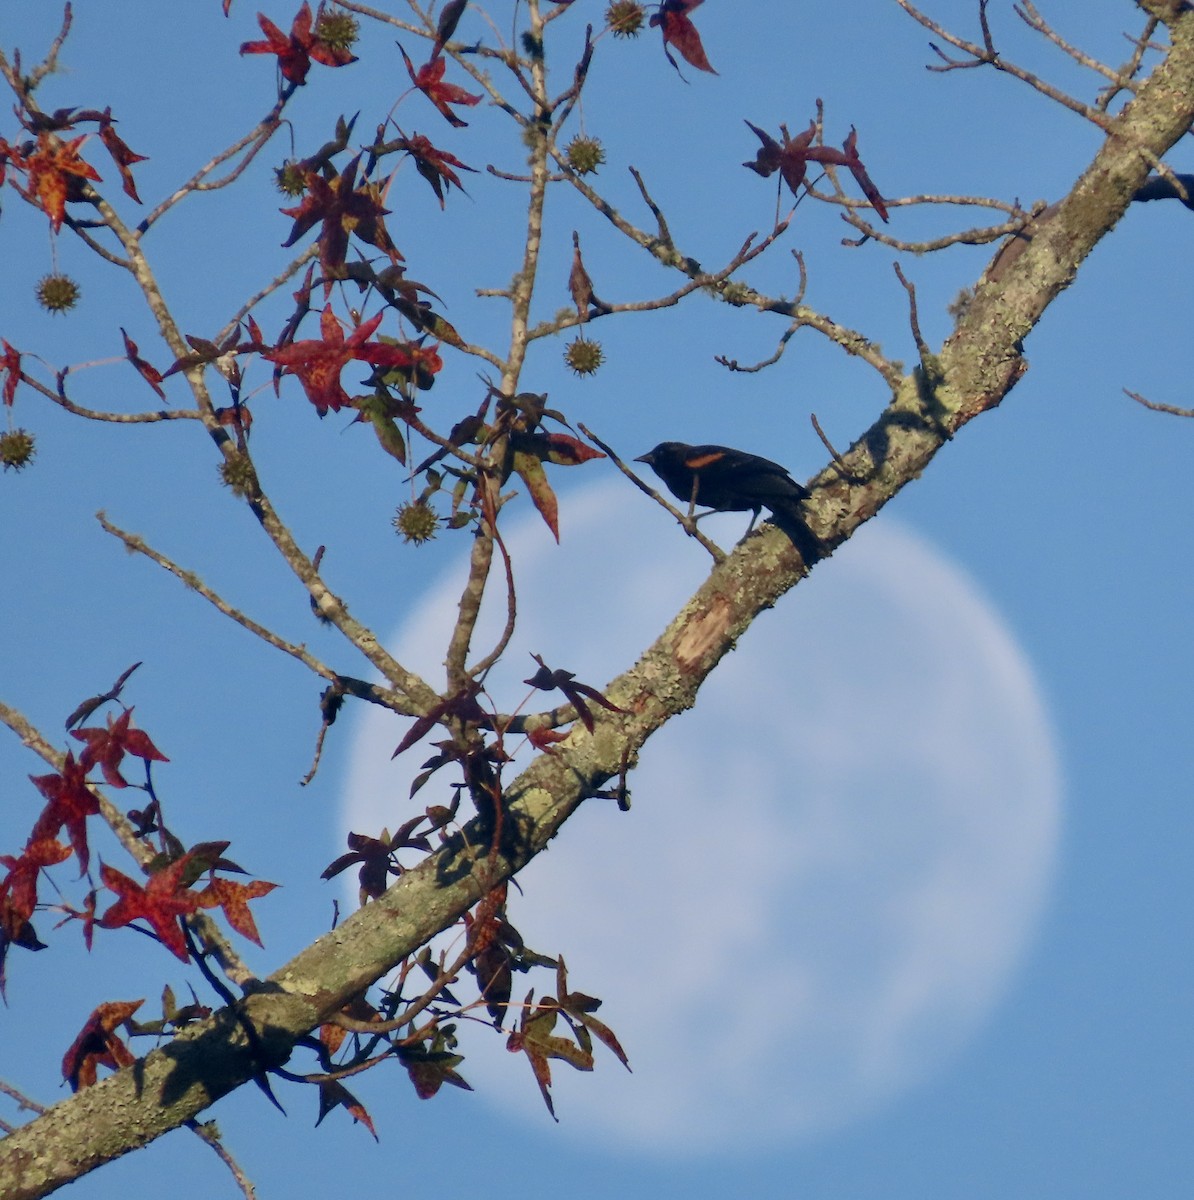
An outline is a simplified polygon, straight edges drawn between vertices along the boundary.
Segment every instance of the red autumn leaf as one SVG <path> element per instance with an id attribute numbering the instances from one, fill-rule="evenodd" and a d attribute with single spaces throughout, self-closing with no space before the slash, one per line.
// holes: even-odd
<path id="1" fill-rule="evenodd" d="M 71 920 L 78 920 L 82 922 L 84 943 L 89 952 L 92 948 L 94 928 L 96 921 L 96 910 L 97 892 L 93 888 L 87 894 L 84 900 L 82 910 L 78 910 L 69 905 L 62 905 L 65 916 L 54 928 L 59 928 Z"/>
<path id="2" fill-rule="evenodd" d="M 188 891 L 183 879 L 190 865 L 192 855 L 188 852 L 165 868 L 151 875 L 144 888 L 114 868 L 101 864 L 100 872 L 102 883 L 119 897 L 98 922 L 103 928 L 114 929 L 127 925 L 139 918 L 146 920 L 163 944 L 182 961 L 188 961 L 187 947 L 180 920 L 201 906 L 198 896 Z"/>
<path id="3" fill-rule="evenodd" d="M 762 144 L 754 160 L 742 164 L 765 178 L 778 170 L 793 195 L 798 197 L 799 189 L 805 178 L 810 147 L 816 132 L 816 124 L 811 122 L 809 128 L 792 138 L 785 124 L 781 126 L 782 144 L 747 120 L 747 125 L 759 138 Z"/>
<path id="4" fill-rule="evenodd" d="M 163 375 L 150 364 L 139 356 L 138 346 L 129 336 L 125 330 L 121 328 L 127 358 L 141 375 L 146 380 L 161 399 L 165 399 L 165 394 L 161 386 Z"/>
<path id="5" fill-rule="evenodd" d="M 214 410 L 214 416 L 220 424 L 247 435 L 250 430 L 253 420 L 251 411 L 243 404 L 220 407 Z"/>
<path id="6" fill-rule="evenodd" d="M 96 1082 L 99 1066 L 106 1066 L 114 1070 L 135 1063 L 135 1057 L 116 1033 L 119 1026 L 127 1022 L 144 1001 L 106 1002 L 94 1010 L 63 1058 L 62 1074 L 75 1092 Z"/>
<path id="7" fill-rule="evenodd" d="M 464 1061 L 463 1056 L 451 1052 L 442 1034 L 438 1034 L 430 1046 L 422 1044 L 397 1047 L 398 1058 L 406 1068 L 419 1098 L 426 1100 L 436 1095 L 445 1082 L 465 1090 L 474 1090 L 455 1069 Z"/>
<path id="8" fill-rule="evenodd" d="M 521 477 L 533 502 L 556 539 L 559 540 L 557 498 L 546 477 L 543 464 L 548 461 L 558 465 L 575 465 L 593 458 L 605 457 L 598 451 L 594 450 L 570 435 L 538 432 L 515 432 L 510 435 L 511 457 L 511 469 Z M 541 409 L 516 419 L 518 424 L 526 427 L 534 424 L 549 410 Z M 524 393 L 531 400 L 542 399 Z"/>
<path id="9" fill-rule="evenodd" d="M 413 368 L 417 359 L 409 346 L 367 341 L 383 319 L 381 312 L 357 328 L 346 338 L 330 304 L 321 315 L 321 340 L 303 340 L 265 352 L 263 356 L 298 377 L 309 399 L 322 417 L 329 410 L 338 411 L 351 403 L 340 382 L 340 372 L 350 361 L 357 360 L 388 369 Z M 426 369 L 438 370 L 441 364 L 435 355 L 435 365 L 423 364 Z"/>
<path id="10" fill-rule="evenodd" d="M 543 466 L 542 456 L 524 449 L 515 449 L 513 455 L 513 470 L 521 477 L 536 508 L 544 520 L 557 542 L 559 541 L 558 517 L 558 500 L 547 479 Z"/>
<path id="11" fill-rule="evenodd" d="M 476 169 L 469 167 L 451 154 L 435 147 L 425 135 L 414 134 L 409 138 L 404 137 L 398 140 L 397 146 L 412 156 L 419 174 L 432 186 L 443 210 L 445 206 L 445 193 L 452 185 L 464 192 L 460 179 L 453 168 L 476 173 Z"/>
<path id="12" fill-rule="evenodd" d="M 522 949 L 522 938 L 504 917 L 508 888 L 504 882 L 488 892 L 471 914 L 465 913 L 464 921 L 468 936 L 468 948 L 472 956 L 469 967 L 477 979 L 481 997 L 485 1000 L 487 1009 L 497 1027 L 501 1027 L 509 1005 L 512 988 L 513 960 L 511 949 Z"/>
<path id="13" fill-rule="evenodd" d="M 584 264 L 580 244 L 579 234 L 574 230 L 572 235 L 574 251 L 568 282 L 569 291 L 577 310 L 578 318 L 582 321 L 587 321 L 590 316 L 590 307 L 606 313 L 610 308 L 595 295 L 592 280 Z"/>
<path id="14" fill-rule="evenodd" d="M 468 123 L 453 112 L 450 105 L 474 106 L 480 102 L 483 96 L 469 93 L 459 86 L 444 82 L 447 60 L 437 55 L 416 71 L 410 58 L 399 42 L 399 47 L 411 80 L 415 87 L 426 95 L 445 119 L 455 127 L 466 127 Z"/>
<path id="15" fill-rule="evenodd" d="M 4 384 L 3 393 L 3 403 L 10 408 L 14 404 L 16 388 L 19 381 L 21 372 L 20 367 L 21 354 L 4 339 L 0 339 L 3 346 L 3 354 L 0 358 L 0 372 L 6 373 L 7 377 Z"/>
<path id="16" fill-rule="evenodd" d="M 376 1141 L 378 1137 L 370 1115 L 361 1102 L 338 1081 L 325 1079 L 319 1082 L 319 1115 L 315 1125 L 320 1124 L 329 1111 L 338 1106 L 344 1107 L 356 1121 L 364 1124 Z"/>
<path id="17" fill-rule="evenodd" d="M 561 1012 L 560 1006 L 551 997 L 546 997 L 538 1008 L 532 1007 L 533 992 L 527 994 L 519 1029 L 510 1033 L 506 1048 L 513 1053 L 523 1052 L 529 1061 L 549 1113 L 556 1119 L 550 1090 L 551 1074 L 549 1059 L 556 1058 L 567 1062 L 578 1070 L 591 1071 L 595 1065 L 591 1052 L 574 1040 L 558 1036 L 553 1032 Z"/>
<path id="18" fill-rule="evenodd" d="M 536 749 L 546 753 L 554 753 L 553 745 L 567 739 L 568 733 L 552 729 L 544 726 L 540 726 L 527 731 L 527 739 Z"/>
<path id="19" fill-rule="evenodd" d="M 26 157 L 13 156 L 13 164 L 27 172 L 27 190 L 21 193 L 34 200 L 49 216 L 53 230 L 58 232 L 65 216 L 65 206 L 68 201 L 82 199 L 82 188 L 87 180 L 101 181 L 102 177 L 87 163 L 79 157 L 78 150 L 89 135 L 82 135 L 66 143 L 52 133 L 44 130 L 39 133 L 36 149 Z"/>
<path id="20" fill-rule="evenodd" d="M 574 436 L 553 432 L 535 436 L 544 438 L 546 445 L 545 459 L 553 464 L 566 466 L 575 465 L 598 458 L 605 458 L 605 454 L 593 448 Z"/>
<path id="21" fill-rule="evenodd" d="M 699 6 L 704 0 L 664 0 L 657 13 L 650 17 L 649 26 L 661 28 L 666 58 L 679 71 L 678 65 L 670 53 L 669 45 L 673 46 L 692 67 L 711 73 L 717 73 L 708 61 L 698 32 L 687 13 Z"/>
<path id="22" fill-rule="evenodd" d="M 431 55 L 432 59 L 440 55 L 445 44 L 453 35 L 461 17 L 467 7 L 468 0 L 449 0 L 441 11 L 437 25 L 437 32 Z"/>
<path id="23" fill-rule="evenodd" d="M 866 198 L 884 222 L 888 222 L 888 210 L 881 194 L 870 178 L 857 153 L 857 132 L 853 126 L 843 145 L 846 157 L 844 163 L 850 171 Z"/>
<path id="24" fill-rule="evenodd" d="M 4 895 L 0 894 L 0 999 L 4 999 L 6 994 L 6 983 L 5 964 L 9 948 L 14 945 L 32 951 L 39 951 L 47 947 L 39 940 L 31 922 L 20 917 L 11 910 L 10 903 Z"/>
<path id="25" fill-rule="evenodd" d="M 240 46 L 240 54 L 275 54 L 278 58 L 279 68 L 284 78 L 297 86 L 305 83 L 312 60 L 331 67 L 340 67 L 358 60 L 345 49 L 330 46 L 313 32 L 314 19 L 309 4 L 305 2 L 294 19 L 289 35 L 283 33 L 280 28 L 262 14 L 258 13 L 258 22 L 265 36 L 265 41 L 246 42 Z"/>
<path id="26" fill-rule="evenodd" d="M 388 838 L 378 838 L 350 832 L 347 839 L 350 852 L 335 859 L 321 874 L 321 878 L 329 880 L 352 865 L 360 865 L 358 876 L 362 903 L 367 898 L 376 899 L 384 893 L 388 886 L 389 874 L 398 874 L 400 869 L 392 857 L 393 848 Z"/>
<path id="27" fill-rule="evenodd" d="M 884 222 L 888 221 L 888 210 L 881 194 L 870 178 L 857 152 L 857 133 L 853 126 L 840 151 L 834 147 L 813 144 L 817 124 L 811 121 L 808 128 L 795 137 L 790 136 L 786 125 L 780 125 L 782 144 L 767 133 L 747 120 L 747 125 L 762 142 L 755 159 L 742 164 L 765 178 L 778 170 L 794 196 L 799 196 L 799 189 L 805 178 L 808 162 L 814 162 L 834 166 L 844 166 L 850 171 L 869 202 Z"/>
<path id="28" fill-rule="evenodd" d="M 478 721 L 484 719 L 485 714 L 476 698 L 481 686 L 474 681 L 432 707 L 427 713 L 417 718 L 392 755 L 396 757 L 415 744 L 446 716 L 452 716 L 465 721 Z"/>
<path id="29" fill-rule="evenodd" d="M 532 652 L 532 656 L 539 666 L 535 674 L 523 682 L 540 690 L 560 690 L 577 711 L 579 717 L 591 733 L 594 727 L 594 720 L 591 712 L 585 703 L 585 699 L 593 700 L 609 711 L 623 713 L 627 711 L 615 705 L 596 689 L 588 685 L 576 682 L 574 673 L 565 670 L 548 668 L 540 656 Z"/>
<path id="30" fill-rule="evenodd" d="M 245 884 L 216 877 L 198 895 L 200 905 L 205 908 L 221 907 L 229 924 L 239 933 L 258 945 L 262 944 L 254 919 L 248 905 L 250 901 L 267 894 L 279 885 L 259 880 Z"/>
<path id="31" fill-rule="evenodd" d="M 75 760 L 72 753 L 67 752 L 61 773 L 29 777 L 48 802 L 33 828 L 32 839 L 55 838 L 59 830 L 65 827 L 72 847 L 80 863 L 80 875 L 86 873 L 89 863 L 89 847 L 87 839 L 86 818 L 99 813 L 99 802 L 86 783 L 87 767 Z"/>
<path id="32" fill-rule="evenodd" d="M 291 246 L 317 223 L 322 223 L 319 239 L 321 267 L 326 275 L 336 279 L 342 275 L 350 234 L 386 253 L 394 263 L 402 262 L 402 257 L 393 244 L 385 227 L 384 216 L 390 211 L 381 205 L 379 189 L 374 185 L 355 186 L 359 155 L 347 165 L 342 173 L 329 179 L 313 171 L 307 175 L 307 190 L 300 205 L 280 211 L 294 218 L 294 224 L 284 246 Z"/>
<path id="33" fill-rule="evenodd" d="M 128 753 L 148 761 L 169 761 L 167 757 L 161 754 L 143 730 L 130 728 L 133 709 L 129 707 L 114 721 L 109 715 L 107 728 L 94 727 L 73 731 L 71 736 L 87 744 L 80 758 L 84 768 L 89 770 L 92 765 L 99 765 L 106 780 L 112 787 L 123 788 L 129 785 L 119 772 L 119 765 L 124 755 Z"/>
<path id="34" fill-rule="evenodd" d="M 628 1058 L 617 1037 L 609 1027 L 591 1014 L 601 1005 L 601 1000 L 579 993 L 568 991 L 565 960 L 560 956 L 557 961 L 557 985 L 558 1003 L 567 1016 L 597 1038 L 630 1070 Z"/>
<path id="35" fill-rule="evenodd" d="M 126 682 L 142 663 L 136 662 L 120 674 L 112 687 L 107 692 L 90 697 L 78 705 L 67 718 L 65 725 L 67 729 L 81 721 L 87 719 L 93 712 L 104 704 L 118 699 Z"/>
<path id="36" fill-rule="evenodd" d="M 132 175 L 129 168 L 133 163 L 148 161 L 146 157 L 133 152 L 115 131 L 110 108 L 106 108 L 100 121 L 99 135 L 120 173 L 125 193 L 137 203 L 141 203 Z"/>
<path id="37" fill-rule="evenodd" d="M 42 869 L 60 863 L 70 856 L 70 848 L 53 838 L 44 836 L 31 837 L 20 857 L 0 855 L 0 864 L 9 870 L 0 883 L 0 900 L 6 901 L 0 922 L 11 937 L 32 917 L 37 905 L 37 880 Z"/>

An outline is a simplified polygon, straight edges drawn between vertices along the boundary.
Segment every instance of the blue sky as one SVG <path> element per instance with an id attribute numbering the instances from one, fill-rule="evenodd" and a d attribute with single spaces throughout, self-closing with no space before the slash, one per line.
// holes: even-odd
<path id="1" fill-rule="evenodd" d="M 748 703 L 769 660 L 776 712 L 839 681 L 832 668 L 877 630 L 902 652 L 923 645 L 925 664 L 976 663 L 976 628 L 999 630 L 1031 691 L 997 693 L 976 665 L 963 698 L 991 702 L 935 740 L 941 753 L 985 725 L 1006 768 L 1039 764 L 1020 786 L 985 766 L 960 784 L 891 794 L 951 801 L 971 837 L 1003 837 L 1058 807 L 1055 834 L 1014 842 L 1036 854 L 1014 929 L 999 902 L 975 915 L 972 937 L 1010 936 L 1007 962 L 982 995 L 948 1010 L 962 1023 L 956 1039 L 926 1047 L 922 1069 L 894 1073 L 891 1094 L 818 1136 L 738 1136 L 734 1145 L 643 1148 L 594 1117 L 570 1079 L 558 1128 L 494 1085 L 420 1104 L 397 1075 L 362 1083 L 382 1144 L 333 1115 L 313 1134 L 314 1101 L 291 1088 L 284 1122 L 249 1088 L 213 1112 L 262 1194 L 382 1185 L 418 1195 L 580 1196 L 799 1192 L 810 1197 L 1091 1197 L 1170 1193 L 1190 1175 L 1191 1066 L 1191 704 L 1189 423 L 1141 410 L 1121 389 L 1189 406 L 1190 212 L 1159 203 L 1131 211 L 1026 342 L 1030 371 L 1001 408 L 969 426 L 876 522 L 872 548 L 848 546 L 748 634 L 712 720 L 658 755 L 706 749 L 711 767 L 741 751 L 723 706 Z M 143 659 L 127 697 L 173 763 L 156 776 L 187 838 L 232 837 L 235 858 L 286 888 L 257 907 L 267 950 L 248 957 L 265 973 L 328 926 L 335 890 L 316 876 L 339 849 L 364 733 L 346 720 L 311 788 L 297 787 L 312 755 L 318 687 L 143 561 L 128 559 L 93 522 L 98 508 L 190 566 L 235 602 L 354 673 L 243 511 L 216 486 L 213 449 L 190 427 L 83 427 L 22 391 L 13 417 L 39 439 L 34 469 L 0 478 L 7 575 L 0 632 L 0 693 L 55 737 L 69 708 Z M 864 160 L 885 195 L 942 192 L 1056 200 L 1097 147 L 1095 130 L 1009 79 L 980 71 L 928 74 L 928 36 L 887 0 L 840 7 L 760 0 L 749 9 L 712 0 L 695 15 L 718 76 L 675 76 L 652 36 L 599 48 L 583 123 L 607 145 L 600 181 L 641 221 L 624 165 L 641 167 L 683 247 L 714 265 L 772 218 L 774 188 L 739 166 L 757 147 L 745 124 L 803 126 L 822 97 L 831 141 L 857 127 Z M 562 340 L 536 346 L 526 382 L 631 456 L 664 438 L 735 443 L 810 475 L 825 462 L 808 413 L 843 447 L 864 429 L 885 399 L 874 374 L 802 332 L 769 372 L 729 377 L 712 357 L 765 358 L 784 327 L 698 299 L 678 310 L 594 326 L 609 360 L 594 380 L 576 380 L 561 365 Z M 142 196 L 153 204 L 270 105 L 274 84 L 269 60 L 235 53 L 258 33 L 252 3 L 190 0 L 183 6 L 79 0 L 61 74 L 45 84 L 42 105 L 112 106 L 126 142 L 150 159 L 135 169 Z M 364 619 L 409 640 L 463 547 L 448 536 L 417 552 L 395 542 L 388 520 L 406 485 L 343 417 L 320 422 L 294 385 L 255 398 L 254 453 L 277 503 L 305 545 L 329 544 L 329 577 Z M 590 488 L 618 485 L 600 462 L 556 477 L 566 504 L 558 562 L 528 524 L 529 574 L 552 599 L 567 575 L 586 584 L 534 627 L 575 669 L 600 647 L 591 683 L 615 674 L 654 631 L 623 588 L 643 546 L 677 578 L 674 610 L 701 574 L 700 552 L 647 509 L 625 518 L 626 560 L 581 540 Z M 52 259 L 44 223 L 6 191 L 0 225 L 7 287 L 0 336 L 55 363 L 117 359 L 77 375 L 80 397 L 99 408 L 144 409 L 154 398 L 119 355 L 122 323 L 154 363 L 166 359 L 132 293 L 64 234 L 57 259 L 84 287 L 78 311 L 53 319 L 30 302 Z M 46 954 L 11 957 L 0 1076 L 52 1102 L 60 1053 L 98 1000 L 184 989 L 187 976 L 145 939 L 114 934 L 88 959 L 64 930 Z M 162 222 L 150 248 L 187 331 L 207 335 L 285 261 L 288 228 L 268 172 L 287 151 L 281 141 L 249 172 L 243 188 L 191 199 Z M 404 169 L 389 194 L 390 227 L 414 277 L 430 285 L 473 340 L 500 337 L 504 314 L 471 291 L 505 284 L 518 255 L 516 190 L 481 172 L 440 211 L 427 185 Z M 795 289 L 794 248 L 809 266 L 808 302 L 911 360 L 906 307 L 888 249 L 845 249 L 838 215 L 805 201 L 777 254 L 747 277 L 779 292 Z M 793 997 L 765 987 L 771 948 L 720 981 L 709 1007 L 732 1006 L 759 1091 L 733 1100 L 733 1120 L 757 1104 L 760 1127 L 807 1078 Z M 600 296 L 626 300 L 665 291 L 671 281 L 568 198 L 549 214 L 541 313 L 562 308 L 574 227 Z M 371 30 L 354 67 L 314 71 L 292 108 L 299 154 L 320 143 L 340 112 L 376 121 L 408 82 L 392 37 Z M 779 731 L 758 750 L 761 797 L 733 845 L 811 845 L 811 764 L 832 730 L 802 744 Z M 82 1198 L 138 1194 L 169 1176 L 176 1196 L 209 1196 L 231 1186 L 209 1152 L 181 1133 L 76 1185 Z M 473 164 L 516 170 L 522 151 L 501 114 L 480 107 L 457 135 L 416 95 L 397 118 Z M 842 913 L 868 892 L 849 869 L 819 892 L 797 879 L 774 892 L 789 944 L 858 933 Z M 903 259 L 930 344 L 949 333 L 948 302 L 983 269 L 986 249 Z M 1088 50 L 1119 62 L 1137 17 L 1128 0 L 1058 0 L 1041 11 Z M 850 763 L 869 763 L 882 739 L 882 710 L 932 713 L 940 697 L 889 670 L 869 722 L 840 707 Z M 18 849 L 39 801 L 24 777 L 43 768 L 10 737 L 0 739 L 0 850 Z M 625 835 L 585 812 L 573 841 L 624 836 L 626 853 L 658 836 L 649 813 L 681 803 L 648 758 Z M 1098 84 L 992 4 L 995 33 L 1010 55 L 1086 97 Z M 667 894 L 602 897 L 601 928 L 633 927 L 725 870 L 710 852 Z M 925 844 L 883 822 L 883 781 L 850 797 L 866 845 L 894 872 Z M 0 41 L 32 62 L 57 25 L 50 5 L 12 0 L 0 15 Z M 457 416 L 478 400 L 474 365 L 449 359 L 427 409 Z M 891 231 L 910 238 L 976 223 L 971 215 L 894 210 Z M 919 594 L 885 604 L 880 565 L 904 554 Z M 556 27 L 566 48 L 603 6 L 579 0 Z M 714 1017 L 689 1050 L 694 1060 L 720 1053 L 728 1027 Z M 1018 808 L 1051 761 L 1061 782 L 1034 807 Z M 601 1014 L 620 1032 L 638 1019 L 609 999 Z M 510 1086 L 536 1099 L 526 1067 L 509 1062 Z M 622 982 L 597 973 L 583 987 L 612 998 Z M 869 586 L 872 607 L 834 615 Z M 776 766 L 805 789 L 766 782 Z M 293 8 L 264 9 L 286 28 Z M 575 920 L 581 948 L 591 904 Z"/>

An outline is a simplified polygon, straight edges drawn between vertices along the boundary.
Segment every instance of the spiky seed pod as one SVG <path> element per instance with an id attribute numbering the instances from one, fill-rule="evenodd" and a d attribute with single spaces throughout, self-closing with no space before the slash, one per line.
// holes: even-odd
<path id="1" fill-rule="evenodd" d="M 595 172 L 605 161 L 605 153 L 601 142 L 597 139 L 578 134 L 571 140 L 566 149 L 566 157 L 570 167 L 580 176 Z"/>
<path id="2" fill-rule="evenodd" d="M 633 0 L 616 0 L 608 6 L 605 16 L 607 25 L 615 36 L 628 38 L 637 36 L 641 31 L 645 17 L 644 7 Z"/>
<path id="3" fill-rule="evenodd" d="M 349 12 L 337 11 L 322 15 L 315 28 L 316 37 L 330 48 L 334 50 L 350 51 L 359 38 L 359 23 Z"/>
<path id="4" fill-rule="evenodd" d="M 52 314 L 65 313 L 74 308 L 80 299 L 81 289 L 74 279 L 64 274 L 55 273 L 44 276 L 39 282 L 36 289 L 37 301 L 41 307 Z"/>
<path id="5" fill-rule="evenodd" d="M 284 163 L 281 167 L 275 168 L 275 184 L 278 191 L 284 195 L 292 197 L 302 196 L 306 189 L 306 173 L 298 163 L 292 160 Z"/>
<path id="6" fill-rule="evenodd" d="M 439 517 L 424 498 L 402 505 L 398 508 L 393 519 L 393 524 L 397 532 L 406 542 L 420 545 L 434 538 L 439 524 Z"/>
<path id="7" fill-rule="evenodd" d="M 219 470 L 222 482 L 238 497 L 245 497 L 257 493 L 258 483 L 254 468 L 248 458 L 239 453 L 223 460 L 220 465 Z"/>
<path id="8" fill-rule="evenodd" d="M 17 428 L 0 435 L 0 461 L 5 471 L 9 469 L 20 470 L 29 465 L 35 453 L 35 444 L 33 436 L 23 429 Z"/>
<path id="9" fill-rule="evenodd" d="M 590 375 L 596 372 L 604 362 L 604 355 L 600 343 L 586 338 L 582 334 L 567 346 L 564 355 L 565 364 L 578 376 Z"/>

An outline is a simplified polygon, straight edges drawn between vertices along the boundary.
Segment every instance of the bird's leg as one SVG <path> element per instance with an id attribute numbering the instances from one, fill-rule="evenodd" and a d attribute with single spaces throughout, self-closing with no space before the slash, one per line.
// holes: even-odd
<path id="1" fill-rule="evenodd" d="M 744 538 L 751 533 L 757 521 L 761 511 L 761 506 L 757 506 L 752 511 L 752 517 L 745 534 L 743 536 Z"/>
<path id="2" fill-rule="evenodd" d="M 697 531 L 697 524 L 699 517 L 694 515 L 697 501 L 697 495 L 699 487 L 699 478 L 694 475 L 689 505 L 687 515 L 680 521 L 689 536 L 695 536 Z"/>

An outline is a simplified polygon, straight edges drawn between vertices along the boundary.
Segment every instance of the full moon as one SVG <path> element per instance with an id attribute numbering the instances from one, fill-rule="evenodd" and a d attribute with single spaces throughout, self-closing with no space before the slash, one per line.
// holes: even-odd
<path id="1" fill-rule="evenodd" d="M 1010 987 L 1047 896 L 1060 828 L 1062 781 L 1050 720 L 1026 655 L 974 582 L 914 532 L 885 517 L 863 530 L 752 628 L 704 686 L 693 711 L 676 719 L 647 744 L 631 781 L 632 807 L 591 799 L 511 890 L 510 918 L 534 950 L 566 957 L 571 988 L 602 998 L 599 1014 L 627 1049 L 633 1074 L 599 1046 L 592 1075 L 553 1063 L 555 1104 L 565 1133 L 652 1155 L 734 1153 L 823 1136 L 942 1073 Z M 562 497 L 559 547 L 536 516 L 513 523 L 507 538 L 516 570 L 519 631 L 486 689 L 505 712 L 523 702 L 534 653 L 596 687 L 632 663 L 699 583 L 709 563 L 701 549 L 629 487 L 608 484 Z M 394 827 L 433 800 L 434 782 L 408 802 L 409 785 L 424 757 L 417 748 L 391 763 L 403 726 L 375 710 L 358 721 L 343 791 L 343 825 L 366 833 Z M 537 1124 L 549 1121 L 528 1068 L 506 1053 L 504 1037 L 480 1028 L 463 1044 L 465 1076 L 484 1099 Z M 464 575 L 464 563 L 420 602 L 392 639 L 399 659 L 442 686 L 441 661 Z M 473 648 L 479 657 L 496 639 L 505 615 L 485 612 Z M 742 534 L 743 521 L 725 516 L 703 524 L 724 545 Z M 519 1000 L 531 983 L 515 979 Z"/>

